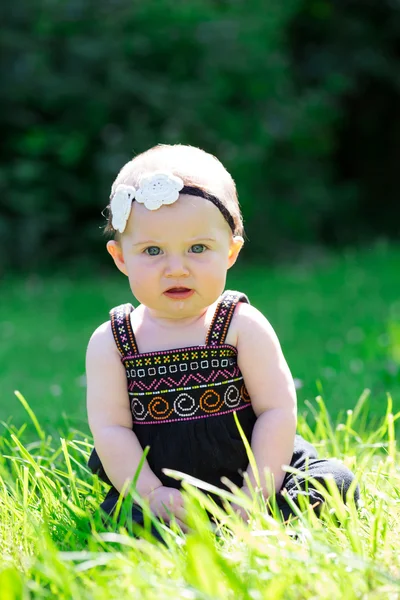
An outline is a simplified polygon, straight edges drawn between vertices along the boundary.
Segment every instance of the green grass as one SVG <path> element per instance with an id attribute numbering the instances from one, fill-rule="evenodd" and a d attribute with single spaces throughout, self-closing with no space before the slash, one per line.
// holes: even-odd
<path id="1" fill-rule="evenodd" d="M 249 507 L 250 523 L 245 526 L 227 509 L 216 514 L 219 525 L 217 532 L 210 531 L 204 512 L 208 500 L 186 482 L 186 500 L 193 530 L 187 537 L 176 530 L 160 528 L 166 544 L 132 537 L 127 530 L 101 523 L 97 509 L 107 487 L 92 478 L 85 464 L 91 447 L 85 416 L 84 361 L 85 344 L 94 328 L 107 317 L 108 308 L 131 298 L 123 277 L 92 274 L 90 278 L 59 275 L 8 280 L 2 288 L 0 335 L 1 426 L 0 451 L 0 600 L 17 600 L 50 598 L 88 600 L 120 598 L 253 599 L 375 599 L 400 597 L 400 454 L 396 445 L 396 427 L 399 422 L 400 305 L 398 277 L 400 249 L 380 246 L 368 251 L 324 258 L 317 264 L 280 269 L 240 268 L 232 271 L 229 286 L 247 292 L 252 302 L 268 316 L 278 334 L 295 378 L 301 381 L 299 392 L 299 432 L 316 446 L 321 456 L 336 456 L 358 475 L 363 505 L 359 511 L 335 498 L 328 500 L 323 519 L 318 521 L 306 506 L 289 526 L 267 516 L 258 499 Z M 13 393 L 18 388 L 29 403 Z"/>
<path id="2" fill-rule="evenodd" d="M 184 483 L 191 532 L 185 535 L 175 528 L 158 527 L 166 544 L 152 540 L 148 534 L 139 539 L 132 537 L 127 529 L 102 524 L 96 509 L 104 493 L 103 486 L 98 480 L 93 484 L 85 466 L 90 446 L 86 436 L 76 431 L 66 432 L 68 439 L 50 437 L 31 413 L 37 433 L 37 441 L 24 442 L 24 432 L 12 427 L 5 428 L 0 443 L 1 456 L 0 465 L 0 596 L 2 600 L 43 599 L 48 598 L 90 600 L 134 597 L 148 599 L 250 599 L 299 600 L 313 598 L 323 599 L 398 598 L 400 594 L 400 558 L 398 541 L 400 533 L 400 454 L 397 450 L 393 426 L 400 414 L 393 415 L 390 398 L 387 407 L 387 413 L 377 429 L 372 432 L 362 427 L 365 404 L 362 399 L 340 427 L 333 431 L 323 400 L 319 398 L 315 406 L 315 426 L 312 430 L 301 416 L 298 428 L 301 434 L 323 450 L 334 455 L 356 471 L 361 487 L 362 507 L 344 506 L 338 497 L 328 498 L 322 519 L 318 520 L 305 505 L 290 524 L 284 524 L 266 515 L 258 498 L 248 502 L 250 521 L 245 526 L 229 508 L 230 493 L 221 492 L 226 501 L 226 510 L 217 510 L 197 488 Z M 204 507 L 215 514 L 218 524 L 215 532 L 210 529 Z"/>

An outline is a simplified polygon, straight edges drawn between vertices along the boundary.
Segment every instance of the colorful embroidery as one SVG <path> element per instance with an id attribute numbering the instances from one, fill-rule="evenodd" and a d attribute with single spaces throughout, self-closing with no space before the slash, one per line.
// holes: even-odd
<path id="1" fill-rule="evenodd" d="M 249 405 L 245 405 L 235 409 L 221 411 L 217 413 L 209 415 L 209 414 L 187 417 L 171 418 L 162 421 L 152 420 L 145 423 L 138 421 L 134 421 L 134 424 L 137 425 L 143 424 L 150 425 L 168 423 L 186 421 L 191 420 L 195 420 L 228 414 L 234 412 L 244 409 L 248 408 Z"/>
<path id="2" fill-rule="evenodd" d="M 201 409 L 208 413 L 214 413 L 219 411 L 223 404 L 223 400 L 215 390 L 211 389 L 206 392 L 200 397 L 200 405 Z"/>
<path id="3" fill-rule="evenodd" d="M 166 419 L 173 413 L 173 408 L 170 407 L 168 402 L 164 398 L 160 396 L 156 396 L 149 402 L 148 409 L 149 412 L 152 417 L 157 420 L 162 419 Z"/>
<path id="4" fill-rule="evenodd" d="M 163 379 L 152 382 L 149 386 L 144 385 L 142 388 L 138 385 L 128 385 L 128 394 L 131 396 L 151 396 L 156 392 L 159 394 L 163 394 L 172 393 L 184 390 L 188 390 L 205 389 L 211 387 L 215 388 L 224 385 L 228 385 L 232 383 L 237 384 L 239 387 L 243 381 L 243 377 L 242 376 L 230 380 L 216 381 L 212 381 L 211 383 L 207 383 L 196 385 L 171 387 L 163 389 L 158 389 L 163 385 L 171 385 L 171 383 Z M 143 389 L 148 391 L 138 391 L 138 389 Z M 133 388 L 139 388 L 135 390 L 135 392 Z M 149 388 L 155 388 L 153 389 L 147 389 Z"/>
<path id="5" fill-rule="evenodd" d="M 234 385 L 230 385 L 226 390 L 225 392 L 224 399 L 226 405 L 231 408 L 234 408 L 240 405 L 241 397 L 238 388 Z"/>
<path id="6" fill-rule="evenodd" d="M 178 351 L 175 350 L 171 355 L 171 351 L 158 351 L 151 353 L 145 353 L 135 356 L 129 355 L 125 356 L 122 360 L 126 366 L 137 367 L 147 366 L 152 367 L 157 365 L 178 362 L 187 364 L 189 369 L 194 370 L 208 368 L 209 366 L 208 361 L 203 359 L 210 359 L 218 356 L 229 359 L 235 359 L 236 363 L 237 351 L 233 346 L 223 345 L 223 347 L 216 349 L 205 349 L 201 346 L 196 346 L 189 353 L 186 348 Z M 224 367 L 229 363 L 223 364 L 221 360 L 221 366 Z M 189 365 L 195 365 L 193 368 Z"/>
<path id="7" fill-rule="evenodd" d="M 199 418 L 207 416 L 215 416 L 251 406 L 250 399 L 235 358 L 231 358 L 232 363 L 228 369 L 217 368 L 223 363 L 228 363 L 228 359 L 216 358 L 211 360 L 209 368 L 203 370 L 203 374 L 191 371 L 178 377 L 159 377 L 160 370 L 167 370 L 168 367 L 148 368 L 146 376 L 142 376 L 145 370 L 127 368 L 128 384 L 128 391 L 130 398 L 134 424 L 148 424 L 155 421 L 162 423 L 177 421 L 181 419 Z M 178 365 L 169 365 L 169 368 L 176 367 Z M 187 366 L 181 363 L 180 367 Z"/>
<path id="8" fill-rule="evenodd" d="M 224 343 L 234 310 L 238 302 L 248 302 L 248 298 L 243 294 L 236 292 L 226 291 L 223 295 L 216 309 L 206 340 L 206 345 L 215 346 L 220 345 Z"/>
<path id="9" fill-rule="evenodd" d="M 133 308 L 129 303 L 111 310 L 111 322 L 114 338 L 126 370 L 129 396 L 134 425 L 176 422 L 183 420 L 207 418 L 226 414 L 250 407 L 251 401 L 237 363 L 237 350 L 232 346 L 224 343 L 235 308 L 239 301 L 248 301 L 246 297 L 236 292 L 225 292 L 217 307 L 207 335 L 205 346 L 199 346 L 139 354 L 130 321 L 130 314 Z"/>
<path id="10" fill-rule="evenodd" d="M 251 399 L 246 387 L 244 383 L 243 384 L 240 391 L 242 399 L 246 402 L 251 402 Z"/>
<path id="11" fill-rule="evenodd" d="M 145 420 L 148 414 L 148 410 L 147 412 L 144 405 L 138 398 L 133 398 L 131 402 L 131 408 L 132 412 L 135 422 Z"/>
<path id="12" fill-rule="evenodd" d="M 128 385 L 128 391 L 132 393 L 135 389 L 150 393 L 163 385 L 170 389 L 177 389 L 180 387 L 186 387 L 194 382 L 202 386 L 218 385 L 218 380 L 228 384 L 231 381 L 243 381 L 242 377 L 238 368 L 236 367 L 232 373 L 221 371 L 212 371 L 208 376 L 200 374 L 196 376 L 192 374 L 186 376 L 182 376 L 180 379 L 176 380 L 171 377 L 165 378 L 154 378 L 149 384 L 144 381 L 139 381 L 136 377 L 144 378 L 145 374 L 144 370 L 137 370 L 127 369 L 127 376 L 129 380 Z M 148 371 L 149 376 L 152 377 L 157 374 L 150 369 Z"/>

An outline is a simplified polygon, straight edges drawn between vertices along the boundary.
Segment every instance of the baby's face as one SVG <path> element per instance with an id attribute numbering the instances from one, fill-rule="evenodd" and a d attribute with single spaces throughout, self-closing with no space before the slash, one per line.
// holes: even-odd
<path id="1" fill-rule="evenodd" d="M 242 237 L 233 237 L 230 229 L 223 216 L 214 204 L 202 198 L 182 194 L 174 204 L 152 211 L 148 210 L 144 205 L 134 202 L 126 229 L 119 244 L 115 242 L 109 242 L 107 248 L 112 255 L 119 269 L 128 276 L 132 292 L 139 302 L 149 308 L 155 317 L 177 319 L 192 317 L 200 314 L 217 299 L 224 290 L 227 271 L 234 263 L 243 243 Z"/>

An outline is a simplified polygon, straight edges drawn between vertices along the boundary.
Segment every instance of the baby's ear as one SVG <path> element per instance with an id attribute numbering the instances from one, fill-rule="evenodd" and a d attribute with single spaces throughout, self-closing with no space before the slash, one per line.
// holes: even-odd
<path id="1" fill-rule="evenodd" d="M 115 240 L 108 241 L 106 246 L 109 253 L 112 257 L 116 266 L 123 274 L 128 275 L 123 255 L 122 248 L 119 242 Z"/>
<path id="2" fill-rule="evenodd" d="M 244 243 L 244 239 L 240 236 L 233 236 L 231 242 L 228 258 L 228 269 L 232 267 L 235 263 L 242 247 Z"/>

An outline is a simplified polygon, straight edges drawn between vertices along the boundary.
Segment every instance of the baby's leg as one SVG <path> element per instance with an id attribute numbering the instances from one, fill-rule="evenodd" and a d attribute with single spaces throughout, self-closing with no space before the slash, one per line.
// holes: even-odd
<path id="1" fill-rule="evenodd" d="M 319 459 L 315 448 L 301 437 L 297 435 L 293 457 L 290 465 L 301 472 L 297 474 L 287 473 L 284 480 L 281 491 L 276 495 L 276 499 L 278 507 L 285 521 L 291 516 L 295 516 L 293 512 L 282 493 L 284 489 L 296 505 L 299 505 L 299 497 L 303 497 L 313 506 L 316 513 L 319 514 L 324 500 L 323 495 L 315 488 L 309 480 L 314 479 L 327 488 L 325 480 L 328 477 L 332 478 L 338 489 L 341 496 L 344 501 L 349 500 L 348 495 L 349 488 L 354 480 L 354 476 L 352 472 L 340 462 L 333 459 Z M 357 505 L 360 497 L 358 485 L 354 491 L 354 499 Z"/>

